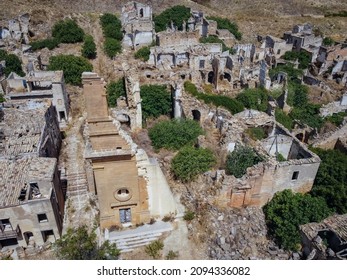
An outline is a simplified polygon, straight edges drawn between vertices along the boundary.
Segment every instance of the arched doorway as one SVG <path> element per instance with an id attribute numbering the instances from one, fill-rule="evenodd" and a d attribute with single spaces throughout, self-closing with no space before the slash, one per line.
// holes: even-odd
<path id="1" fill-rule="evenodd" d="M 201 116 L 201 114 L 199 110 L 192 110 L 193 120 L 198 121 L 196 122 L 200 122 Z"/>

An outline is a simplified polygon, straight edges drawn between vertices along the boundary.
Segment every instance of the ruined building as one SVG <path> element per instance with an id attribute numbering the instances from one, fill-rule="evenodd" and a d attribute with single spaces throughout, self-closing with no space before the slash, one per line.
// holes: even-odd
<path id="1" fill-rule="evenodd" d="M 147 5 L 137 2 L 133 1 L 128 3 L 122 7 L 121 22 L 124 35 L 123 42 L 122 41 L 123 47 L 131 47 L 132 49 L 136 49 L 146 45 L 150 45 L 154 40 L 154 34 L 155 36 L 154 28 L 154 24 L 152 20 L 152 10 L 151 6 Z"/>
<path id="2" fill-rule="evenodd" d="M 86 144 L 85 155 L 87 162 L 88 183 L 91 191 L 97 195 L 100 207 L 100 225 L 102 229 L 118 226 L 124 227 L 149 222 L 151 218 L 163 217 L 177 212 L 174 200 L 164 175 L 155 159 L 149 159 L 146 153 L 137 147 L 131 139 L 120 127 L 120 123 L 112 118 L 108 112 L 104 82 L 96 73 L 84 72 L 82 76 L 87 115 L 87 121 L 84 132 Z"/>
<path id="3" fill-rule="evenodd" d="M 24 247 L 31 245 L 41 245 L 48 241 L 53 242 L 61 236 L 64 211 L 64 198 L 57 166 L 57 159 L 61 143 L 60 132 L 56 116 L 56 112 L 50 101 L 24 101 L 20 102 L 5 103 L 5 107 L 1 108 L 0 131 L 0 247 L 17 244 Z"/>
<path id="4" fill-rule="evenodd" d="M 65 127 L 68 121 L 69 113 L 69 102 L 64 80 L 63 71 L 30 71 L 25 77 L 21 77 L 14 73 L 10 74 L 7 79 L 6 96 L 8 99 L 13 100 L 50 99 L 55 108 L 58 121 L 62 130 Z"/>

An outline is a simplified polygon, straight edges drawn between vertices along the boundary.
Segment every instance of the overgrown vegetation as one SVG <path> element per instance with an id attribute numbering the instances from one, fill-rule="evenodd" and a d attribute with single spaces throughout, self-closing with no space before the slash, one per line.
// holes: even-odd
<path id="1" fill-rule="evenodd" d="M 48 38 L 48 39 L 33 41 L 35 42 L 31 42 L 31 47 L 32 51 L 34 51 L 45 48 L 47 47 L 50 51 L 51 50 L 57 47 L 58 47 L 60 42 L 59 41 L 57 38 Z"/>
<path id="2" fill-rule="evenodd" d="M 203 134 L 203 131 L 198 123 L 195 121 L 187 119 L 180 119 L 182 120 L 172 119 L 174 120 L 163 121 L 158 123 L 149 129 L 149 136 L 152 142 L 153 147 L 158 150 L 164 148 L 171 150 L 177 150 L 186 145 L 191 145 L 195 143 L 199 135 Z"/>
<path id="3" fill-rule="evenodd" d="M 117 99 L 121 96 L 126 96 L 125 83 L 124 78 L 122 78 L 117 81 L 113 81 L 108 84 L 106 88 L 107 98 L 108 106 L 111 107 L 115 107 L 117 104 Z"/>
<path id="4" fill-rule="evenodd" d="M 137 59 L 141 59 L 143 61 L 147 61 L 149 60 L 150 52 L 150 48 L 149 46 L 145 46 L 141 48 L 135 52 L 134 57 Z"/>
<path id="5" fill-rule="evenodd" d="M 118 259 L 120 252 L 114 243 L 112 244 L 106 241 L 99 247 L 97 237 L 94 232 L 89 232 L 86 226 L 81 226 L 75 229 L 70 228 L 66 231 L 68 232 L 55 242 L 54 247 L 54 251 L 58 259 L 65 260 L 111 260 Z"/>
<path id="6" fill-rule="evenodd" d="M 157 240 L 149 244 L 145 247 L 145 251 L 148 255 L 154 259 L 158 259 L 161 255 L 161 251 L 164 247 L 163 241 Z"/>
<path id="7" fill-rule="evenodd" d="M 299 226 L 311 222 L 319 222 L 328 216 L 332 213 L 323 198 L 319 197 L 313 197 L 307 194 L 294 193 L 290 190 L 285 190 L 275 194 L 272 200 L 263 207 L 269 232 L 280 246 L 286 249 L 293 250 L 299 250 L 301 241 L 299 230 Z"/>
<path id="8" fill-rule="evenodd" d="M 171 167 L 173 172 L 176 177 L 184 182 L 188 182 L 194 180 L 198 175 L 203 173 L 211 169 L 216 162 L 215 156 L 211 150 L 207 149 L 190 147 L 191 146 L 183 147 L 173 159 L 171 163 Z"/>
<path id="9" fill-rule="evenodd" d="M 92 64 L 85 58 L 72 55 L 58 55 L 56 56 L 51 56 L 49 60 L 49 64 L 48 69 L 53 71 L 60 70 L 64 71 L 64 76 L 65 82 L 74 85 L 81 85 L 81 76 L 83 72 L 92 72 L 93 68 Z"/>
<path id="10" fill-rule="evenodd" d="M 200 43 L 205 43 L 203 44 L 210 43 L 218 43 L 222 44 L 222 50 L 223 52 L 229 50 L 231 54 L 234 52 L 232 48 L 228 48 L 225 44 L 223 40 L 219 39 L 218 36 L 214 35 L 210 35 L 207 37 L 201 37 L 199 40 Z"/>
<path id="11" fill-rule="evenodd" d="M 264 160 L 264 159 L 255 152 L 251 147 L 245 146 L 238 146 L 240 147 L 236 147 L 234 151 L 228 154 L 226 162 L 226 171 L 229 175 L 233 175 L 237 178 L 241 178 L 245 173 L 246 175 L 247 168 L 255 165 Z"/>
<path id="12" fill-rule="evenodd" d="M 225 108 L 231 112 L 233 114 L 234 114 L 238 113 L 244 110 L 244 108 L 243 104 L 236 100 L 227 96 L 218 95 L 199 92 L 194 84 L 188 81 L 187 80 L 184 84 L 185 91 L 189 93 L 198 99 L 203 101 L 207 104 L 212 104 L 218 107 L 221 106 Z"/>
<path id="13" fill-rule="evenodd" d="M 182 30 L 183 28 L 183 21 L 187 22 L 190 17 L 190 9 L 186 7 L 181 5 L 177 5 L 172 7 L 165 10 L 160 14 L 153 17 L 153 20 L 155 24 L 155 30 L 156 32 L 165 31 L 167 27 L 171 25 L 171 21 L 178 29 L 178 30 Z"/>
<path id="14" fill-rule="evenodd" d="M 155 118 L 161 115 L 167 115 L 171 112 L 172 106 L 171 95 L 167 89 L 165 85 L 144 85 L 140 87 L 142 103 L 141 101 L 142 109 L 142 115 L 144 120 L 150 117 L 154 117 Z"/>
<path id="15" fill-rule="evenodd" d="M 332 123 L 337 126 L 340 126 L 343 122 L 344 118 L 347 116 L 347 112 L 338 112 L 340 113 L 335 113 L 330 116 L 326 117 L 325 120 Z"/>
<path id="16" fill-rule="evenodd" d="M 292 118 L 287 115 L 284 111 L 279 108 L 276 108 L 275 111 L 275 117 L 276 121 L 283 125 L 285 127 L 289 130 L 291 130 L 293 126 L 293 122 Z"/>
<path id="17" fill-rule="evenodd" d="M 220 29 L 226 29 L 230 31 L 235 37 L 237 40 L 241 40 L 242 38 L 242 33 L 240 32 L 236 23 L 232 22 L 228 19 L 226 18 L 216 17 L 210 16 L 212 17 L 207 17 L 207 19 L 216 21 L 217 23 L 217 28 Z"/>
<path id="18" fill-rule="evenodd" d="M 335 13 L 331 13 L 331 12 L 325 14 L 324 16 L 327 17 L 347 17 L 347 11 L 339 11 Z"/>
<path id="19" fill-rule="evenodd" d="M 71 19 L 67 19 L 65 20 L 61 20 L 54 24 L 52 31 L 52 36 L 62 43 L 73 43 L 82 42 L 84 38 L 84 33 L 83 29 L 79 27 L 77 23 L 73 20 Z"/>
<path id="20" fill-rule="evenodd" d="M 22 76 L 26 75 L 25 74 L 22 69 L 22 65 L 21 61 L 18 56 L 17 56 L 14 54 L 9 54 L 5 51 L 4 50 L 0 50 L 0 61 L 4 60 L 6 66 L 4 70 L 4 73 L 6 77 L 12 72 L 14 72 L 19 75 Z"/>
<path id="21" fill-rule="evenodd" d="M 332 150 L 312 149 L 321 159 L 321 163 L 318 170 L 311 193 L 314 196 L 323 198 L 327 203 L 330 208 L 340 214 L 347 213 L 347 155 L 338 150 Z"/>
<path id="22" fill-rule="evenodd" d="M 187 210 L 184 215 L 183 218 L 185 221 L 192 221 L 195 217 L 195 212 L 191 211 L 192 210 Z"/>
<path id="23" fill-rule="evenodd" d="M 86 35 L 84 38 L 84 45 L 83 43 L 81 52 L 83 57 L 90 59 L 94 59 L 96 56 L 96 45 L 92 36 L 90 35 Z"/>
<path id="24" fill-rule="evenodd" d="M 176 252 L 172 250 L 170 250 L 166 256 L 165 259 L 168 260 L 172 260 L 177 259 L 179 255 L 178 252 Z"/>
<path id="25" fill-rule="evenodd" d="M 243 90 L 236 98 L 237 101 L 241 102 L 244 106 L 245 107 L 249 109 L 253 109 L 265 112 L 267 110 L 268 104 L 268 94 L 266 89 L 262 87 L 258 88 L 250 89 L 247 89 Z"/>
<path id="26" fill-rule="evenodd" d="M 266 138 L 266 134 L 263 128 L 261 127 L 253 127 L 248 129 L 247 128 L 247 132 L 252 139 L 255 140 L 261 140 L 265 138 Z"/>
<path id="27" fill-rule="evenodd" d="M 322 42 L 324 46 L 331 46 L 335 44 L 335 42 L 332 38 L 328 37 L 326 37 L 322 40 L 324 41 Z"/>
<path id="28" fill-rule="evenodd" d="M 310 56 L 307 52 L 303 51 L 298 52 L 294 51 L 288 51 L 281 57 L 284 59 L 290 61 L 294 61 L 298 60 L 299 64 L 299 69 L 307 69 L 311 61 L 311 57 Z"/>
<path id="29" fill-rule="evenodd" d="M 297 107 L 292 110 L 289 115 L 292 119 L 295 119 L 301 121 L 301 122 L 306 124 L 313 128 L 317 128 L 318 130 L 323 126 L 324 122 L 323 118 L 319 115 L 320 110 L 319 112 L 320 105 L 313 104 L 309 103 L 305 104 L 307 105 L 301 107 Z"/>
<path id="30" fill-rule="evenodd" d="M 109 13 L 106 13 L 101 16 L 100 17 L 100 22 L 103 32 L 103 34 L 105 38 L 104 47 L 104 51 L 107 56 L 111 58 L 113 58 L 116 54 L 121 52 L 122 48 L 121 43 L 121 41 L 123 37 L 121 23 L 117 16 Z"/>

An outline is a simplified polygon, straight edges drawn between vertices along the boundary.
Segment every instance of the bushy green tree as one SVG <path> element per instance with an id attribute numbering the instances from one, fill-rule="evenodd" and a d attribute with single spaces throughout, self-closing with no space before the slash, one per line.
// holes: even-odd
<path id="1" fill-rule="evenodd" d="M 180 30 L 182 30 L 183 21 L 187 22 L 190 17 L 190 9 L 186 7 L 181 5 L 177 5 L 167 9 L 160 14 L 156 16 L 154 16 L 153 20 L 155 24 L 155 31 L 158 32 L 166 30 L 167 26 L 170 26 L 171 22 L 172 21 L 176 27 Z"/>
<path id="2" fill-rule="evenodd" d="M 328 37 L 326 37 L 322 40 L 324 41 L 322 42 L 324 46 L 331 46 L 335 44 L 335 42 L 332 38 Z"/>
<path id="3" fill-rule="evenodd" d="M 293 126 L 293 120 L 282 110 L 278 108 L 276 108 L 275 113 L 275 117 L 276 121 L 283 125 L 285 127 L 289 130 L 291 130 Z"/>
<path id="4" fill-rule="evenodd" d="M 150 52 L 150 47 L 146 46 L 143 47 L 136 51 L 136 54 L 135 52 L 134 56 L 136 59 L 141 59 L 143 61 L 147 61 L 149 60 Z"/>
<path id="5" fill-rule="evenodd" d="M 23 76 L 25 75 L 22 69 L 22 65 L 21 61 L 18 56 L 17 56 L 14 54 L 9 54 L 5 51 L 4 50 L 0 50 L 0 61 L 3 60 L 5 60 L 6 68 L 5 66 L 4 72 L 5 76 L 8 76 L 11 72 L 15 72 L 17 74 L 21 76 Z"/>
<path id="6" fill-rule="evenodd" d="M 289 61 L 293 61 L 298 60 L 300 69 L 307 69 L 311 61 L 311 57 L 310 57 L 309 53 L 308 53 L 304 51 L 297 52 L 295 51 L 288 51 L 281 57 L 284 59 Z"/>
<path id="7" fill-rule="evenodd" d="M 111 38 L 106 38 L 104 44 L 104 50 L 106 54 L 108 57 L 112 58 L 117 54 L 121 52 L 122 48 L 121 46 L 121 42 L 115 39 Z"/>
<path id="8" fill-rule="evenodd" d="M 289 116 L 293 119 L 299 120 L 304 123 L 310 126 L 310 127 L 319 129 L 323 126 L 324 122 L 323 118 L 319 115 L 320 111 L 319 110 L 320 106 L 315 104 L 314 104 L 309 103 L 302 107 L 296 107 L 290 112 Z"/>
<path id="9" fill-rule="evenodd" d="M 286 249 L 293 250 L 299 250 L 301 240 L 299 230 L 299 226 L 311 222 L 319 222 L 331 214 L 331 212 L 323 198 L 313 197 L 307 194 L 305 195 L 299 193 L 295 194 L 290 190 L 284 190 L 284 191 L 276 193 L 272 200 L 266 204 L 263 208 L 269 232 L 275 239 L 279 245 Z"/>
<path id="10" fill-rule="evenodd" d="M 268 97 L 267 90 L 264 88 L 256 88 L 254 89 L 246 89 L 241 92 L 237 97 L 236 100 L 242 103 L 245 107 L 249 109 L 253 109 L 265 112 L 267 110 L 268 104 Z"/>
<path id="11" fill-rule="evenodd" d="M 104 242 L 100 247 L 98 244 L 97 237 L 94 232 L 89 232 L 86 226 L 81 226 L 75 229 L 69 228 L 66 233 L 59 239 L 55 242 L 54 247 L 54 251 L 58 259 L 65 260 L 111 260 L 118 259 L 120 252 L 114 243 L 111 244 L 109 241 Z"/>
<path id="12" fill-rule="evenodd" d="M 61 20 L 54 24 L 52 31 L 52 36 L 59 40 L 59 42 L 64 43 L 71 43 L 82 42 L 84 38 L 84 33 L 83 29 L 79 27 L 77 23 L 73 20 L 69 19 L 65 20 Z"/>
<path id="13" fill-rule="evenodd" d="M 233 175 L 237 178 L 241 178 L 245 173 L 246 175 L 247 168 L 255 165 L 258 163 L 263 161 L 263 158 L 258 155 L 251 147 L 245 146 L 240 146 L 235 148 L 235 150 L 227 155 L 226 166 L 226 170 L 228 174 Z"/>
<path id="14" fill-rule="evenodd" d="M 113 81 L 108 84 L 106 89 L 108 105 L 111 107 L 115 107 L 117 104 L 117 99 L 121 96 L 126 96 L 125 83 L 124 78 L 122 78 L 117 81 Z"/>
<path id="15" fill-rule="evenodd" d="M 198 175 L 203 173 L 211 169 L 216 162 L 215 156 L 214 156 L 212 151 L 208 149 L 196 148 L 188 146 L 181 149 L 178 153 L 173 159 L 171 165 L 172 170 L 176 177 L 184 182 L 188 182 L 194 180 Z"/>
<path id="16" fill-rule="evenodd" d="M 102 28 L 107 27 L 105 26 L 111 25 L 115 27 L 116 28 L 120 29 L 121 27 L 121 22 L 116 15 L 110 14 L 111 13 L 106 13 L 101 16 L 100 17 L 100 21 Z"/>
<path id="17" fill-rule="evenodd" d="M 122 33 L 120 28 L 118 28 L 115 26 L 111 24 L 110 24 L 103 27 L 103 31 L 104 37 L 108 38 L 112 38 L 117 40 L 120 41 L 121 41 L 123 37 L 123 33 Z"/>
<path id="18" fill-rule="evenodd" d="M 158 123 L 149 129 L 149 136 L 152 142 L 153 148 L 158 149 L 165 148 L 171 150 L 177 150 L 186 145 L 191 145 L 195 143 L 199 135 L 203 134 L 203 131 L 197 122 L 192 120 L 186 119 L 187 120 L 180 119 L 182 120 L 173 119 L 175 120 L 163 121 Z"/>
<path id="19" fill-rule="evenodd" d="M 64 76 L 65 82 L 75 85 L 81 85 L 81 76 L 83 72 L 89 72 L 93 70 L 93 67 L 88 60 L 82 57 L 71 55 L 59 55 L 50 57 L 49 62 L 48 70 L 64 70 Z"/>
<path id="20" fill-rule="evenodd" d="M 217 28 L 220 29 L 226 29 L 230 31 L 235 37 L 237 40 L 241 40 L 242 38 L 242 33 L 240 32 L 236 23 L 232 22 L 228 19 L 219 17 L 214 17 L 210 16 L 212 17 L 207 17 L 207 19 L 216 21 L 217 23 Z"/>
<path id="21" fill-rule="evenodd" d="M 144 121 L 149 117 L 153 117 L 155 118 L 161 115 L 166 115 L 170 113 L 172 108 L 171 94 L 168 91 L 165 85 L 145 85 L 140 87 L 140 91 L 142 102 L 142 113 Z"/>
<path id="22" fill-rule="evenodd" d="M 49 39 L 40 40 L 32 42 L 31 43 L 31 47 L 32 51 L 34 51 L 45 48 L 47 47 L 50 51 L 51 50 L 59 46 L 59 40 L 56 38 L 47 38 Z"/>
<path id="23" fill-rule="evenodd" d="M 84 44 L 83 44 L 81 52 L 82 52 L 82 56 L 89 59 L 94 59 L 96 56 L 96 46 L 93 37 L 90 35 L 86 35 L 84 39 Z"/>

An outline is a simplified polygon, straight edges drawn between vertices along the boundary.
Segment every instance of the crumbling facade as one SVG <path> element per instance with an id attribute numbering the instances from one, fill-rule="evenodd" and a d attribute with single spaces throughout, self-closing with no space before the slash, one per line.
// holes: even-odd
<path id="1" fill-rule="evenodd" d="M 10 74 L 7 79 L 6 97 L 11 100 L 47 99 L 50 99 L 55 108 L 58 121 L 62 129 L 66 126 L 69 116 L 69 103 L 68 96 L 64 81 L 63 72 L 61 71 L 31 71 L 23 78 L 14 73 Z"/>
<path id="2" fill-rule="evenodd" d="M 64 198 L 57 166 L 57 159 L 61 143 L 60 133 L 55 110 L 49 101 L 42 102 L 26 101 L 22 102 L 5 103 L 5 107 L 1 108 L 0 135 L 0 247 L 17 244 L 24 247 L 38 245 L 42 245 L 47 241 L 53 242 L 61 236 L 63 224 L 64 208 Z"/>
<path id="3" fill-rule="evenodd" d="M 155 33 L 154 28 L 154 24 L 152 20 L 152 10 L 151 6 L 142 4 L 138 2 L 132 1 L 123 6 L 122 9 L 121 20 L 124 36 L 122 44 L 125 47 L 129 47 L 133 49 L 139 48 L 142 46 L 150 45 L 154 40 Z"/>

